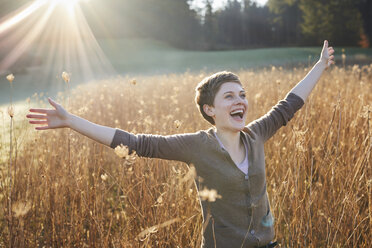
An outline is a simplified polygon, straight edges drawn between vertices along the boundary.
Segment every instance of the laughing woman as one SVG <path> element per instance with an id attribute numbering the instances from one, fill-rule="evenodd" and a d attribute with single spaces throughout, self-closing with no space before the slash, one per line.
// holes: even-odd
<path id="1" fill-rule="evenodd" d="M 29 109 L 34 113 L 26 116 L 38 120 L 30 120 L 30 124 L 38 124 L 37 130 L 42 130 L 68 127 L 94 140 L 113 148 L 121 144 L 128 146 L 131 151 L 136 151 L 139 156 L 182 161 L 188 164 L 193 164 L 199 177 L 203 178 L 202 185 L 210 189 L 215 189 L 222 197 L 209 205 L 210 211 L 207 211 L 207 203 L 203 201 L 202 205 L 204 220 L 209 219 L 203 234 L 203 247 L 235 248 L 244 247 L 274 247 L 277 243 L 272 241 L 274 237 L 274 224 L 266 189 L 264 143 L 281 127 L 285 125 L 303 105 L 305 101 L 325 69 L 334 63 L 333 48 L 328 46 L 328 42 L 324 40 L 324 45 L 319 60 L 305 77 L 276 105 L 264 116 L 246 125 L 247 109 L 248 105 L 245 92 L 239 79 L 235 74 L 228 72 L 220 72 L 210 76 L 201 81 L 196 89 L 196 103 L 203 117 L 214 126 L 209 129 L 194 133 L 166 136 L 143 134 L 136 135 L 122 130 L 98 125 L 67 112 L 62 106 L 50 99 L 48 100 L 55 109 Z"/>

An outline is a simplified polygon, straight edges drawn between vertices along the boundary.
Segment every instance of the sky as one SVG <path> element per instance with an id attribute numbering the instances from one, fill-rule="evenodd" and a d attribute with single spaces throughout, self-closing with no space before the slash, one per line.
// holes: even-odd
<path id="1" fill-rule="evenodd" d="M 213 3 L 213 9 L 215 10 L 220 8 L 224 6 L 224 4 L 228 1 L 226 0 L 214 0 Z M 268 0 L 252 0 L 255 2 L 260 6 L 261 6 L 265 5 Z M 204 0 L 194 0 L 193 3 L 196 6 L 203 6 L 203 4 Z"/>

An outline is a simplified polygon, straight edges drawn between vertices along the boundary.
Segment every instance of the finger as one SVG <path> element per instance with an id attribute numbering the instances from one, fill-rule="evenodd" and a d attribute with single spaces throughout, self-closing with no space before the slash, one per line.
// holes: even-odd
<path id="1" fill-rule="evenodd" d="M 28 110 L 31 112 L 42 113 L 48 114 L 52 112 L 50 111 L 54 111 L 50 109 L 41 109 L 37 108 L 33 108 Z"/>
<path id="2" fill-rule="evenodd" d="M 36 127 L 35 130 L 46 130 L 51 128 L 48 126 L 43 126 L 41 127 Z"/>
<path id="3" fill-rule="evenodd" d="M 30 124 L 48 124 L 47 121 L 29 121 Z"/>
<path id="4" fill-rule="evenodd" d="M 325 40 L 324 41 L 323 49 L 324 47 L 325 49 L 328 48 L 328 42 L 329 41 Z"/>
<path id="5" fill-rule="evenodd" d="M 333 60 L 334 59 L 334 55 L 333 55 L 329 57 L 329 60 Z"/>
<path id="6" fill-rule="evenodd" d="M 51 99 L 52 98 L 48 97 L 48 100 L 51 105 L 56 108 L 57 108 L 57 107 L 59 104 Z"/>
<path id="7" fill-rule="evenodd" d="M 41 119 L 45 119 L 48 117 L 45 115 L 32 115 L 30 114 L 25 116 L 28 118 L 32 118 Z"/>

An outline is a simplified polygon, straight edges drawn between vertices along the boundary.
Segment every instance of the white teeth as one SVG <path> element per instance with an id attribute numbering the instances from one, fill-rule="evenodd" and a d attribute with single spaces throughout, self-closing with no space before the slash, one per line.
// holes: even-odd
<path id="1" fill-rule="evenodd" d="M 243 110 L 236 110 L 230 113 L 231 114 L 236 114 L 243 113 Z"/>

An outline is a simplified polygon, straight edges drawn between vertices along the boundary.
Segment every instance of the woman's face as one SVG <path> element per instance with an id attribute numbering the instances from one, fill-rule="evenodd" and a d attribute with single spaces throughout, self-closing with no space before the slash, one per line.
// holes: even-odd
<path id="1" fill-rule="evenodd" d="M 242 130 L 245 126 L 245 120 L 246 122 L 248 103 L 246 97 L 245 91 L 240 84 L 233 82 L 228 82 L 222 84 L 214 99 L 214 106 L 210 106 L 206 107 L 208 112 L 205 111 L 208 115 L 211 114 L 210 116 L 214 119 L 216 128 L 223 130 L 235 131 L 237 132 Z"/>

